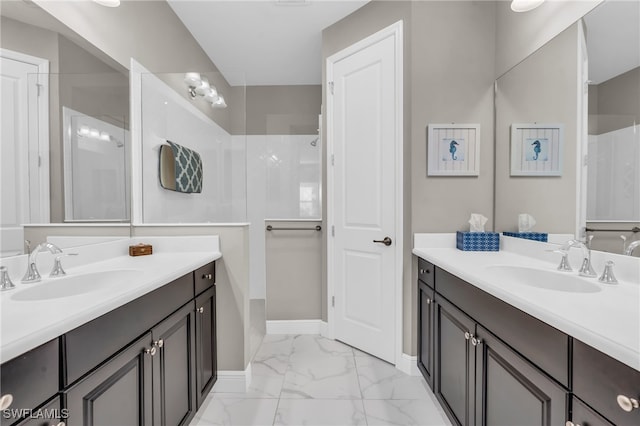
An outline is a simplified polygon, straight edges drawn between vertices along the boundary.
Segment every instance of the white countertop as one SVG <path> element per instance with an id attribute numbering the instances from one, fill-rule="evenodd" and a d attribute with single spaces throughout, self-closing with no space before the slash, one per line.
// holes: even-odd
<path id="1" fill-rule="evenodd" d="M 20 283 L 20 274 L 26 269 L 26 256 L 3 259 L 0 263 L 8 267 L 16 289 L 0 293 L 0 362 L 5 362 L 170 282 L 208 263 L 221 257 L 218 237 L 141 237 L 63 250 L 67 252 L 79 252 L 78 256 L 63 258 L 63 264 L 68 276 L 104 271 L 125 270 L 137 270 L 142 272 L 134 278 L 90 292 L 72 296 L 35 301 L 16 301 L 13 297 L 23 291 L 52 282 L 56 278 L 47 278 L 52 261 L 49 253 L 42 252 L 38 258 L 38 268 L 43 278 L 41 282 L 30 284 Z M 128 256 L 128 246 L 141 242 L 153 244 L 153 255 L 132 257 Z"/>
<path id="2" fill-rule="evenodd" d="M 477 287 L 565 333 L 572 336 L 635 369 L 640 371 L 640 260 L 636 258 L 623 259 L 620 255 L 593 253 L 592 260 L 597 272 L 602 272 L 603 259 L 615 258 L 619 284 L 609 285 L 598 282 L 596 278 L 583 278 L 600 287 L 601 291 L 593 293 L 582 293 L 566 292 L 518 284 L 511 280 L 501 279 L 487 266 L 496 265 L 508 265 L 542 269 L 559 274 L 572 274 L 578 276 L 577 272 L 566 273 L 555 271 L 561 256 L 544 251 L 551 247 L 547 244 L 506 237 L 501 241 L 501 252 L 475 252 L 458 250 L 447 236 L 438 233 L 433 239 L 422 238 L 428 234 L 416 235 L 413 253 Z M 579 266 L 580 250 L 572 250 L 579 258 L 571 262 L 575 269 Z"/>

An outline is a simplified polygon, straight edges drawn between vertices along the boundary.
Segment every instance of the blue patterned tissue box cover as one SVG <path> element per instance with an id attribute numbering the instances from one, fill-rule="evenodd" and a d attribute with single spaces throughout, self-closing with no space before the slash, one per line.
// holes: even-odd
<path id="1" fill-rule="evenodd" d="M 513 237 L 527 239 L 536 241 L 547 242 L 548 240 L 548 233 L 530 232 L 503 232 L 503 235 Z"/>
<path id="2" fill-rule="evenodd" d="M 465 232 L 457 231 L 456 236 L 456 247 L 461 250 L 466 251 L 499 251 L 499 233 L 493 232 Z"/>

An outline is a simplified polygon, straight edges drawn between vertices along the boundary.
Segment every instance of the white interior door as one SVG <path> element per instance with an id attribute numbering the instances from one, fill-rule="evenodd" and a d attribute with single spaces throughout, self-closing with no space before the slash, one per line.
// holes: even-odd
<path id="1" fill-rule="evenodd" d="M 48 61 L 14 52 L 0 49 L 1 137 L 0 141 L 1 159 L 0 188 L 1 202 L 0 225 L 4 228 L 20 226 L 25 223 L 49 223 L 49 149 L 48 94 L 47 85 Z"/>
<path id="2" fill-rule="evenodd" d="M 399 194 L 398 169 L 401 165 L 401 90 L 398 62 L 398 33 L 387 29 L 347 49 L 348 54 L 329 58 L 327 75 L 330 79 L 329 124 L 330 155 L 329 182 L 329 219 L 334 228 L 329 246 L 329 279 L 335 301 L 333 316 L 333 330 L 335 338 L 392 363 L 396 361 L 397 343 L 401 336 L 397 331 L 396 301 L 401 280 L 398 263 L 402 250 L 397 241 L 402 233 L 398 221 Z"/>

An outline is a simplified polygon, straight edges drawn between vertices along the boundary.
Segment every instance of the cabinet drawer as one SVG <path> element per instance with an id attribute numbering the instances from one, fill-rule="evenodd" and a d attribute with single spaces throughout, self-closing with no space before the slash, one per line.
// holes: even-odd
<path id="1" fill-rule="evenodd" d="M 64 335 L 64 343 L 66 350 L 66 376 L 63 383 L 65 387 L 78 379 L 134 340 L 172 313 L 188 302 L 193 298 L 193 275 L 190 273 L 156 290 L 114 310 L 86 324 L 75 329 Z"/>
<path id="2" fill-rule="evenodd" d="M 0 367 L 1 387 L 2 395 L 12 394 L 13 402 L 8 409 L 23 410 L 34 409 L 55 395 L 59 388 L 59 340 L 55 339 L 5 363 Z M 14 422 L 18 419 L 11 416 L 11 412 L 5 412 L 0 417 L 0 425 L 5 426 Z M 9 418 L 5 419 L 5 413 Z"/>
<path id="3" fill-rule="evenodd" d="M 38 409 L 33 411 L 30 416 L 15 426 L 51 426 L 58 425 L 60 421 L 66 421 L 67 412 L 61 410 L 61 398 L 57 395 L 56 397 L 43 406 Z"/>
<path id="4" fill-rule="evenodd" d="M 574 425 L 587 426 L 615 426 L 593 410 L 579 399 L 574 396 L 572 399 L 573 410 L 572 418 L 572 422 Z"/>
<path id="5" fill-rule="evenodd" d="M 497 336 L 568 389 L 569 387 L 568 373 L 569 369 L 569 337 L 565 334 L 543 322 L 529 315 L 438 267 L 436 291 Z"/>
<path id="6" fill-rule="evenodd" d="M 426 283 L 429 287 L 434 288 L 435 276 L 435 269 L 434 265 L 424 259 L 418 258 L 418 279 Z"/>
<path id="7" fill-rule="evenodd" d="M 617 396 L 621 395 L 640 400 L 640 372 L 610 357 L 574 338 L 573 357 L 573 392 L 581 399 L 615 424 L 622 425 L 640 425 L 640 409 L 636 408 L 630 412 L 623 411 L 617 403 Z"/>
<path id="8" fill-rule="evenodd" d="M 211 287 L 215 284 L 215 262 L 212 262 L 194 271 L 195 294 L 197 295 Z"/>

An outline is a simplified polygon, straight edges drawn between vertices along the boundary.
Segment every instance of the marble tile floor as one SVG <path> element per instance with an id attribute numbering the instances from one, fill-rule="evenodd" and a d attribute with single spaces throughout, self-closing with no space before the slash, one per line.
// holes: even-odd
<path id="1" fill-rule="evenodd" d="M 422 378 L 406 375 L 387 363 L 344 344 L 315 335 L 266 335 L 256 353 L 252 365 L 253 379 L 250 387 L 246 393 L 227 393 L 211 392 L 193 420 L 191 426 L 229 425 L 233 426 L 254 425 L 310 425 L 323 426 L 372 425 L 421 425 L 438 426 L 451 424 Z"/>

